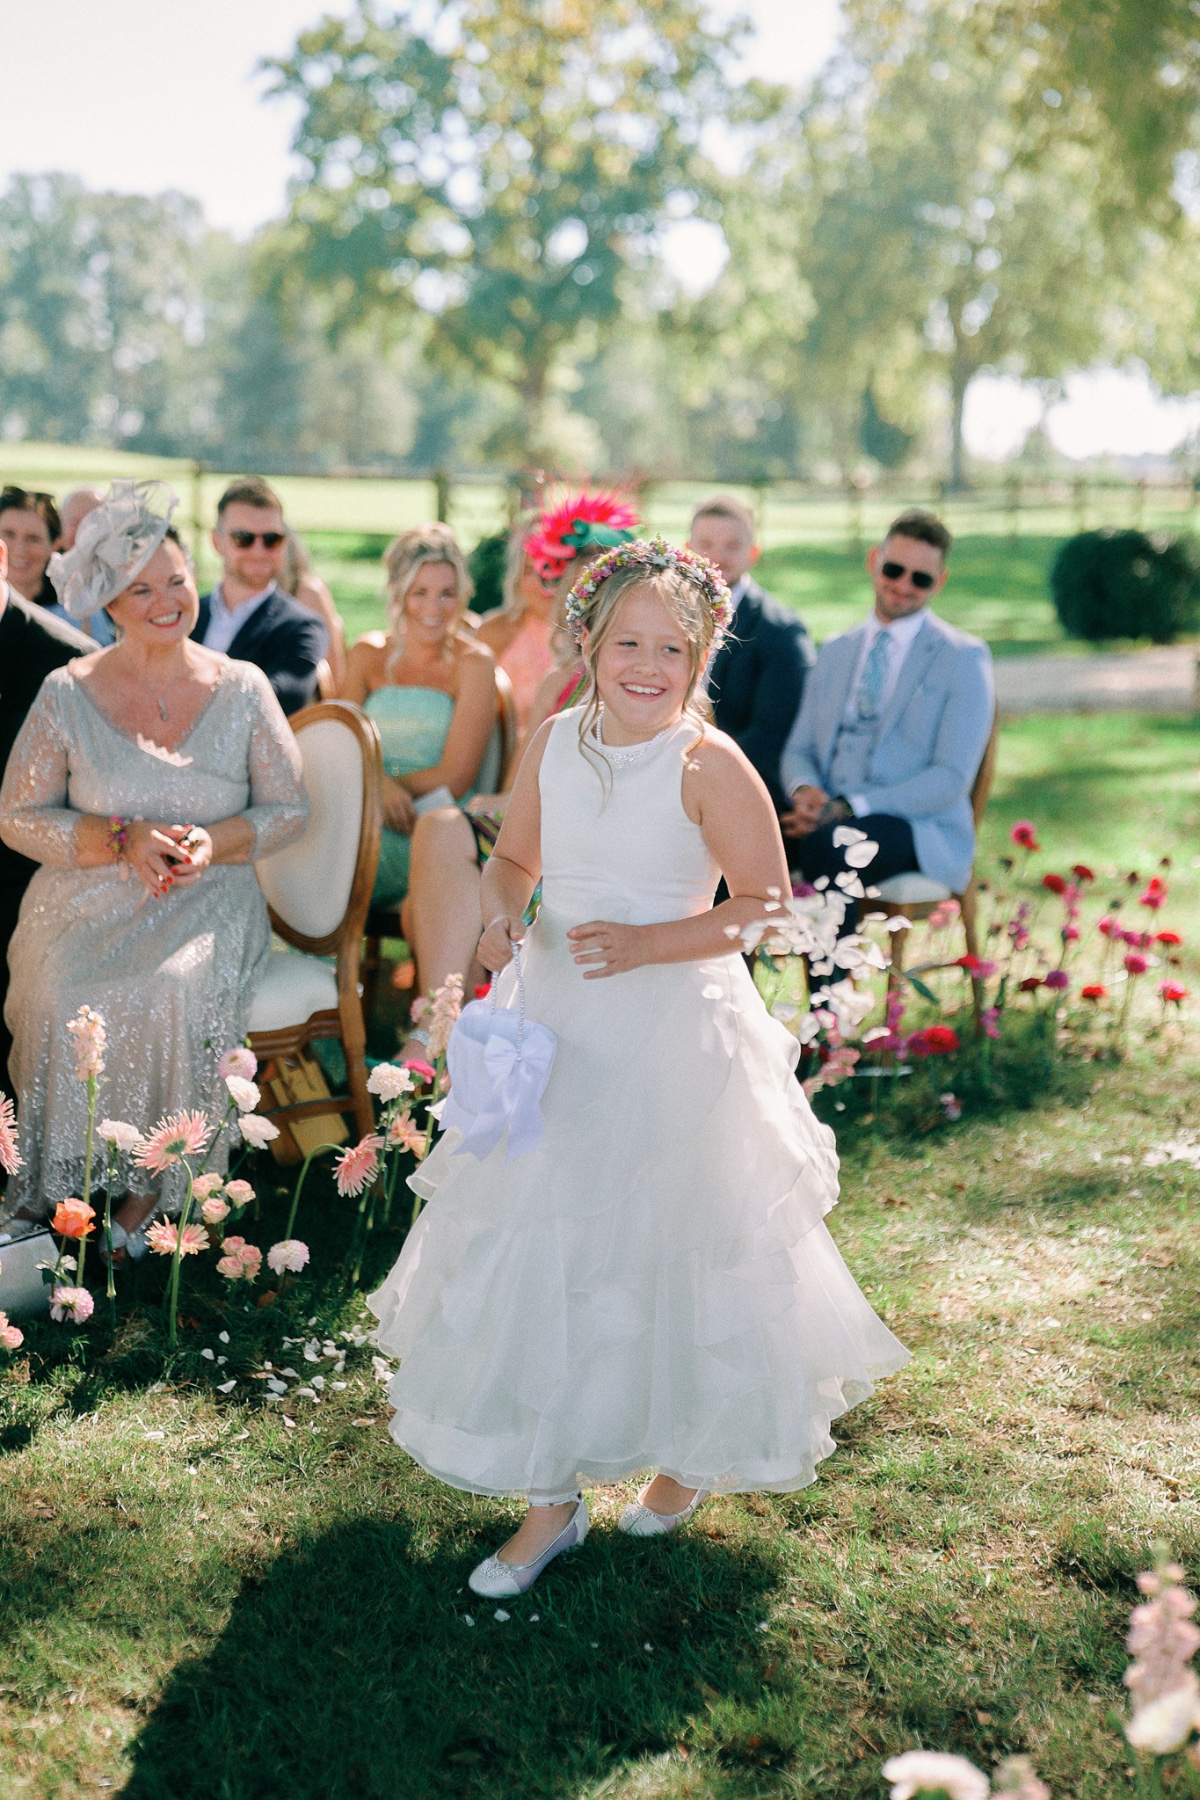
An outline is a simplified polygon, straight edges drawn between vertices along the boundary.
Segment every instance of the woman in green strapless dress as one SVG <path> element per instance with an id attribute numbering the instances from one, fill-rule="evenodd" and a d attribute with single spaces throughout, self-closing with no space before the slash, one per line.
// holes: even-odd
<path id="1" fill-rule="evenodd" d="M 349 652 L 341 696 L 363 706 L 380 728 L 384 764 L 384 826 L 373 904 L 389 908 L 401 906 L 404 932 L 416 959 L 421 990 L 433 990 L 454 970 L 447 964 L 450 946 L 462 933 L 446 936 L 436 915 L 414 920 L 407 904 L 413 864 L 419 862 L 430 825 L 473 793 L 493 789 L 499 774 L 499 742 L 494 664 L 491 654 L 463 626 L 472 587 L 462 554 L 448 527 L 437 523 L 400 534 L 386 551 L 389 631 L 365 633 Z"/>

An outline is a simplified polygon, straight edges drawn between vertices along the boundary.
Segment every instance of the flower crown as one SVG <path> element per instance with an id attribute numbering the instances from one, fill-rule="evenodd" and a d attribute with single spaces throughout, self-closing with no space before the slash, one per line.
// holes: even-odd
<path id="1" fill-rule="evenodd" d="M 557 579 L 573 559 L 584 551 L 599 546 L 611 547 L 632 539 L 638 520 L 635 511 L 612 494 L 588 495 L 586 491 L 567 499 L 559 507 L 541 512 L 537 530 L 527 541 L 526 550 L 544 576 Z"/>
<path id="2" fill-rule="evenodd" d="M 716 650 L 731 625 L 734 611 L 731 593 L 719 569 L 706 559 L 687 549 L 677 549 L 660 536 L 647 540 L 637 540 L 610 548 L 587 567 L 571 589 L 565 608 L 565 624 L 577 642 L 581 641 L 592 599 L 603 582 L 622 568 L 641 567 L 650 570 L 672 570 L 684 576 L 699 588 L 710 613 L 713 626 L 712 652 Z"/>

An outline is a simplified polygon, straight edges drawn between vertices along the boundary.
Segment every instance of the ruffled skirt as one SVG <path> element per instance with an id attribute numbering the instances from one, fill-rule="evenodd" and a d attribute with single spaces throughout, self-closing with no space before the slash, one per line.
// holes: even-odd
<path id="1" fill-rule="evenodd" d="M 739 955 L 697 964 L 655 966 L 585 983 L 564 942 L 569 923 L 543 911 L 529 935 L 525 959 L 528 1014 L 557 1034 L 557 1055 L 543 1101 L 545 1135 L 538 1149 L 507 1163 L 504 1140 L 483 1161 L 455 1149 L 459 1134 L 449 1131 L 410 1183 L 428 1203 L 386 1282 L 371 1298 L 380 1346 L 403 1361 L 390 1387 L 393 1436 L 424 1468 L 449 1484 L 481 1494 L 550 1494 L 659 1469 L 691 1488 L 790 1491 L 813 1481 L 817 1464 L 835 1448 L 829 1426 L 908 1356 L 867 1304 L 822 1222 L 838 1195 L 833 1133 L 816 1120 L 794 1076 L 797 1042 L 767 1013 Z M 503 977 L 501 1003 L 514 1004 L 512 972 Z"/>

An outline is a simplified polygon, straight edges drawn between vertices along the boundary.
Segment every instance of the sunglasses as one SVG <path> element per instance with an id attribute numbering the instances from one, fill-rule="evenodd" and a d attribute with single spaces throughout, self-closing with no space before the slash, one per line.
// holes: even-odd
<path id="1" fill-rule="evenodd" d="M 894 561 L 886 561 L 880 565 L 880 574 L 889 581 L 898 581 L 908 574 L 914 587 L 921 591 L 927 591 L 933 588 L 937 579 L 935 575 L 923 570 L 910 570 L 904 565 Z"/>
<path id="2" fill-rule="evenodd" d="M 261 541 L 263 547 L 268 550 L 273 550 L 285 541 L 285 533 L 277 531 L 254 532 L 243 530 L 231 530 L 228 535 L 232 543 L 239 549 L 247 549 L 253 546 L 256 541 Z"/>

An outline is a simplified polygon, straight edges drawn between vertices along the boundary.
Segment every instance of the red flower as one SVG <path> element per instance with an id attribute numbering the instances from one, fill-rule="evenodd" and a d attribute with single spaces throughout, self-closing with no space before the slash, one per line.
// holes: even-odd
<path id="1" fill-rule="evenodd" d="M 918 1057 L 949 1054 L 959 1049 L 960 1042 L 957 1033 L 950 1027 L 934 1025 L 911 1034 L 907 1040 L 906 1054 Z"/>
<path id="2" fill-rule="evenodd" d="M 416 1080 L 425 1085 L 432 1084 L 435 1078 L 435 1070 L 428 1062 L 415 1058 L 405 1059 L 402 1067 L 411 1070 Z"/>
<path id="3" fill-rule="evenodd" d="M 1119 935 L 1119 928 L 1116 921 L 1111 917 L 1106 915 L 1099 920 L 1097 929 L 1102 936 L 1111 939 Z"/>
<path id="4" fill-rule="evenodd" d="M 1062 895 L 1066 890 L 1067 884 L 1065 878 L 1055 873 L 1048 873 L 1042 877 L 1042 886 L 1056 895 Z"/>
<path id="5" fill-rule="evenodd" d="M 1183 940 L 1179 934 L 1170 930 L 1160 932 L 1154 935 L 1154 941 L 1169 946 L 1180 946 Z"/>
<path id="6" fill-rule="evenodd" d="M 1187 990 L 1181 983 L 1171 980 L 1166 980 L 1159 984 L 1158 992 L 1164 1003 L 1180 1004 L 1187 996 Z"/>
<path id="7" fill-rule="evenodd" d="M 1132 977 L 1145 973 L 1150 965 L 1149 959 L 1142 953 L 1134 951 L 1127 953 L 1124 959 L 1124 965 L 1127 971 Z"/>
<path id="8" fill-rule="evenodd" d="M 1036 828 L 1031 821 L 1017 821 L 1010 830 L 1011 841 L 1018 846 L 1029 851 L 1036 851 L 1040 849 L 1036 834 Z"/>
<path id="9" fill-rule="evenodd" d="M 614 494 L 588 494 L 582 491 L 555 508 L 541 512 L 536 533 L 526 541 L 526 551 L 543 575 L 557 580 L 567 566 L 589 543 L 600 545 L 622 542 L 624 534 L 631 535 L 638 523 L 636 513 Z M 588 525 L 599 527 L 603 535 L 588 535 Z"/>
<path id="10" fill-rule="evenodd" d="M 1019 991 L 1025 993 L 1032 992 L 1038 989 L 1042 984 L 1042 978 L 1037 976 L 1028 976 L 1021 981 L 1019 985 Z"/>
<path id="11" fill-rule="evenodd" d="M 1072 874 L 1081 882 L 1089 882 L 1095 880 L 1095 874 L 1090 868 L 1082 864 L 1077 864 L 1072 866 Z"/>
<path id="12" fill-rule="evenodd" d="M 1145 890 L 1139 897 L 1139 904 L 1156 911 L 1165 903 L 1167 896 L 1167 890 L 1166 883 L 1156 876 L 1151 878 Z"/>
<path id="13" fill-rule="evenodd" d="M 474 991 L 475 998 L 478 1000 L 486 998 L 490 992 L 490 983 L 485 982 L 476 985 Z"/>
<path id="14" fill-rule="evenodd" d="M 1084 1000 L 1097 1001 L 1107 997 L 1107 989 L 1101 984 L 1092 984 L 1082 988 L 1081 992 Z"/>

